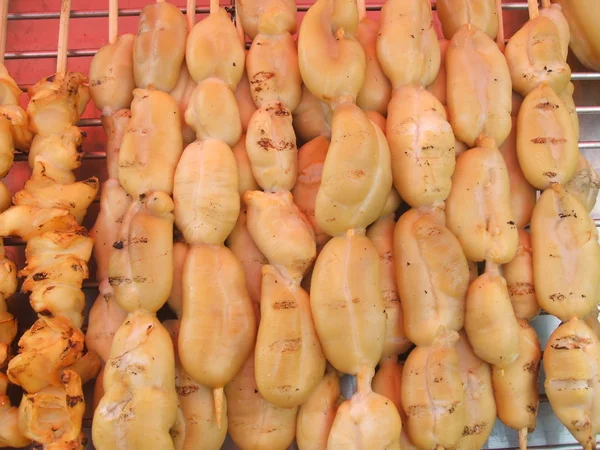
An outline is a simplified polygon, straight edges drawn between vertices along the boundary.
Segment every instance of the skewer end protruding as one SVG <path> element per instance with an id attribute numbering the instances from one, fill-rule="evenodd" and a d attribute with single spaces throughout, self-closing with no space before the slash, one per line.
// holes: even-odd
<path id="1" fill-rule="evenodd" d="M 528 432 L 527 428 L 521 428 L 518 433 L 519 445 L 519 449 L 522 450 L 526 450 L 527 448 L 527 442 Z"/>
<path id="2" fill-rule="evenodd" d="M 359 22 L 362 22 L 366 17 L 366 1 L 364 0 L 357 0 L 358 16 Z"/>
<path id="3" fill-rule="evenodd" d="M 187 0 L 186 7 L 186 16 L 188 27 L 188 31 L 192 31 L 191 30 L 195 24 L 196 6 L 196 1 L 194 0 Z"/>
<path id="4" fill-rule="evenodd" d="M 528 0 L 528 4 L 529 18 L 533 19 L 539 16 L 539 11 L 538 0 Z"/>
<path id="5" fill-rule="evenodd" d="M 235 22 L 236 28 L 240 42 L 245 49 L 245 34 L 243 28 L 239 11 L 240 11 L 239 7 L 239 3 L 238 0 L 235 0 Z"/>
<path id="6" fill-rule="evenodd" d="M 216 14 L 219 12 L 220 4 L 219 0 L 210 0 L 210 14 Z"/>
<path id="7" fill-rule="evenodd" d="M 541 0 L 542 8 L 550 8 L 551 6 L 551 0 Z"/>
<path id="8" fill-rule="evenodd" d="M 109 0 L 109 43 L 113 44 L 117 41 L 118 33 L 118 0 Z"/>
<path id="9" fill-rule="evenodd" d="M 221 388 L 214 389 L 213 392 L 214 404 L 215 408 L 216 420 L 218 430 L 220 430 L 222 425 L 222 419 L 221 417 L 223 409 L 224 393 L 224 387 L 219 387 Z"/>
<path id="10" fill-rule="evenodd" d="M 504 26 L 503 19 L 502 0 L 496 0 L 496 10 L 498 18 L 498 31 L 496 39 L 497 46 L 503 54 L 505 50 L 505 41 Z"/>
<path id="11" fill-rule="evenodd" d="M 61 6 L 59 28 L 59 34 L 57 54 L 57 61 L 56 72 L 60 74 L 66 73 L 67 67 L 68 38 L 69 30 L 69 23 L 71 7 L 71 0 L 61 0 Z"/>
<path id="12" fill-rule="evenodd" d="M 4 64 L 4 56 L 6 49 L 6 41 L 7 29 L 9 0 L 0 0 L 0 14 L 2 14 L 0 23 L 1 25 L 0 33 L 0 64 Z"/>

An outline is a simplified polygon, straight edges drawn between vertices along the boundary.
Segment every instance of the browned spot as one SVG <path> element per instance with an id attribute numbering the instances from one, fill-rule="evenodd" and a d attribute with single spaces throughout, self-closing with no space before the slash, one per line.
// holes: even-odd
<path id="1" fill-rule="evenodd" d="M 250 84 L 254 85 L 255 84 L 261 84 L 275 77 L 276 76 L 274 72 L 264 71 L 262 71 L 255 74 L 250 81 Z"/>
<path id="2" fill-rule="evenodd" d="M 124 244 L 123 241 L 118 241 L 113 243 L 113 248 L 118 249 L 122 249 L 124 248 Z"/>
<path id="3" fill-rule="evenodd" d="M 356 304 L 360 302 L 360 299 L 358 298 L 353 298 L 352 301 L 353 304 Z"/>
<path id="4" fill-rule="evenodd" d="M 358 169 L 351 171 L 351 174 L 357 178 L 359 178 L 365 175 L 365 172 L 362 170 Z"/>
<path id="5" fill-rule="evenodd" d="M 535 361 L 527 361 L 523 366 L 523 370 L 532 374 L 533 374 L 537 373 L 539 364 Z"/>
<path id="6" fill-rule="evenodd" d="M 177 394 L 181 396 L 188 396 L 198 391 L 200 387 L 193 385 L 188 385 L 190 386 L 185 386 L 179 387 L 175 390 L 177 390 Z"/>
<path id="7" fill-rule="evenodd" d="M 471 426 L 465 426 L 463 430 L 463 436 L 478 435 L 482 433 L 486 428 L 487 427 L 487 423 L 486 422 L 482 422 L 482 423 L 475 424 Z"/>
<path id="8" fill-rule="evenodd" d="M 534 414 L 534 415 L 537 414 L 537 405 L 527 405 L 526 407 L 529 413 Z"/>
<path id="9" fill-rule="evenodd" d="M 135 278 L 134 276 L 133 282 L 138 283 L 144 283 L 148 282 L 148 278 L 147 277 L 137 276 Z"/>
<path id="10" fill-rule="evenodd" d="M 564 294 L 560 293 L 555 293 L 551 295 L 550 294 L 549 298 L 554 301 L 562 301 L 566 300 L 566 296 Z"/>
<path id="11" fill-rule="evenodd" d="M 454 413 L 456 408 L 460 403 L 460 401 L 456 401 L 455 403 L 454 401 L 448 409 L 448 413 L 450 414 L 452 414 Z"/>
<path id="12" fill-rule="evenodd" d="M 44 272 L 37 272 L 39 273 L 35 273 L 32 277 L 33 281 L 42 281 L 48 279 L 48 273 Z"/>
<path id="13" fill-rule="evenodd" d="M 544 137 L 537 137 L 532 139 L 531 138 L 531 142 L 535 144 L 547 144 L 545 143 L 556 144 L 565 143 L 567 140 L 564 138 Z"/>
<path id="14" fill-rule="evenodd" d="M 79 403 L 83 402 L 83 396 L 71 396 L 67 395 L 66 398 L 66 402 L 69 407 L 74 407 Z"/>
<path id="15" fill-rule="evenodd" d="M 273 305 L 273 309 L 279 310 L 282 309 L 295 309 L 298 307 L 297 303 L 293 300 L 286 300 L 288 301 L 275 302 Z"/>
<path id="16" fill-rule="evenodd" d="M 131 238 L 129 241 L 130 244 L 143 244 L 148 242 L 148 239 L 144 237 L 139 237 L 141 238 Z"/>
<path id="17" fill-rule="evenodd" d="M 542 110 L 549 110 L 558 109 L 559 107 L 559 105 L 547 101 L 545 102 L 541 102 L 537 104 L 536 103 L 536 108 Z"/>
<path id="18" fill-rule="evenodd" d="M 532 283 L 524 282 L 517 282 L 508 284 L 509 295 L 524 295 L 531 294 L 535 293 L 535 289 Z"/>
<path id="19" fill-rule="evenodd" d="M 302 342 L 301 338 L 296 338 L 292 339 L 285 339 L 279 340 L 273 343 L 269 346 L 272 351 L 278 351 L 282 353 L 289 352 L 293 352 L 299 350 L 301 346 Z"/>
<path id="20" fill-rule="evenodd" d="M 115 277 L 109 277 L 108 280 L 110 285 L 113 286 L 119 286 L 122 284 L 129 284 L 133 281 L 129 278 L 121 276 L 117 276 Z"/>
<path id="21" fill-rule="evenodd" d="M 565 350 L 580 349 L 590 344 L 591 342 L 590 338 L 583 337 L 576 335 L 568 335 L 556 340 L 551 346 L 553 349 L 560 350 Z"/>
<path id="22" fill-rule="evenodd" d="M 292 389 L 292 386 L 290 385 L 280 385 L 282 386 L 278 386 L 277 388 L 279 391 L 288 392 Z"/>
<path id="23" fill-rule="evenodd" d="M 407 409 L 407 415 L 410 416 L 415 416 L 420 415 L 423 411 L 427 411 L 429 409 L 427 406 L 423 405 L 409 405 Z"/>

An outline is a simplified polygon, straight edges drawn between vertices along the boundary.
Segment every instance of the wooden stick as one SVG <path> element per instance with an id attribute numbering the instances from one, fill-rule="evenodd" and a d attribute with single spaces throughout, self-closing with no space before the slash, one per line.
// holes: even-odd
<path id="1" fill-rule="evenodd" d="M 219 431 L 221 429 L 222 421 L 221 415 L 223 410 L 224 400 L 224 388 L 222 387 L 213 390 L 213 395 L 217 427 Z M 212 14 L 212 8 L 211 11 Z"/>
<path id="2" fill-rule="evenodd" d="M 358 15 L 359 21 L 360 22 L 361 22 L 365 19 L 366 15 L 366 1 L 364 0 L 357 0 Z"/>
<path id="3" fill-rule="evenodd" d="M 519 447 L 520 450 L 526 450 L 527 448 L 527 442 L 528 432 L 527 428 L 522 428 L 524 429 L 520 429 L 518 433 Z"/>
<path id="4" fill-rule="evenodd" d="M 118 36 L 118 0 L 109 0 L 109 43 L 113 45 L 116 41 Z"/>
<path id="5" fill-rule="evenodd" d="M 539 16 L 539 11 L 538 0 L 528 0 L 528 4 L 529 16 L 530 19 L 533 19 Z"/>
<path id="6" fill-rule="evenodd" d="M 0 32 L 0 64 L 4 64 L 4 56 L 6 48 L 6 42 L 7 26 L 8 18 L 7 20 L 8 12 L 9 0 L 0 0 L 0 12 L 1 16 L 0 27 L 1 25 Z"/>
<path id="7" fill-rule="evenodd" d="M 245 48 L 245 35 L 242 24 L 241 18 L 239 13 L 240 9 L 239 8 L 239 4 L 238 0 L 235 0 L 235 24 L 239 39 L 243 47 Z"/>
<path id="8" fill-rule="evenodd" d="M 504 53 L 505 47 L 505 43 L 504 24 L 503 19 L 502 0 L 496 0 L 496 10 L 498 17 L 498 31 L 496 41 L 499 48 L 502 53 Z"/>
<path id="9" fill-rule="evenodd" d="M 188 26 L 188 33 L 192 29 L 195 24 L 196 5 L 196 1 L 194 0 L 187 0 L 186 7 L 186 15 Z"/>
<path id="10" fill-rule="evenodd" d="M 218 13 L 220 8 L 220 4 L 219 0 L 210 0 L 210 14 L 216 14 Z"/>
<path id="11" fill-rule="evenodd" d="M 551 0 L 541 0 L 542 8 L 550 8 L 551 6 Z"/>
<path id="12" fill-rule="evenodd" d="M 61 7 L 59 29 L 59 33 L 57 55 L 57 64 L 56 72 L 62 74 L 66 73 L 67 65 L 68 38 L 69 30 L 69 23 L 71 7 L 71 0 L 61 0 Z"/>

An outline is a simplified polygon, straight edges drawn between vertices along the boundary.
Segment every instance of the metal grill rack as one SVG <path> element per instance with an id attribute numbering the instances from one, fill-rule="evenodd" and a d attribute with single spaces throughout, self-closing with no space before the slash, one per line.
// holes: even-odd
<path id="1" fill-rule="evenodd" d="M 575 99 L 581 125 L 581 140 L 578 147 L 600 173 L 600 73 L 592 72 L 584 68 L 570 55 L 569 62 L 573 68 L 572 79 L 576 87 Z M 573 450 L 581 448 L 553 414 L 547 399 L 543 392 L 544 373 L 542 368 L 540 383 L 540 405 L 536 431 L 529 436 L 530 449 L 552 449 Z M 517 431 L 507 429 L 498 420 L 485 449 L 518 449 Z M 524 22 L 528 7 L 527 2 L 503 2 L 505 26 L 508 37 Z M 9 27 L 18 27 L 18 22 L 56 20 L 60 15 L 58 6 L 55 11 L 12 12 L 8 14 Z M 23 50 L 21 51 L 7 51 L 4 58 L 8 61 L 20 61 L 56 58 L 57 50 Z M 560 322 L 554 317 L 543 313 L 531 323 L 538 333 L 543 349 L 549 336 Z M 8 237 L 4 240 L 10 257 L 21 267 L 24 265 L 24 244 L 22 240 Z M 105 167 L 106 153 L 99 151 L 85 152 L 83 168 L 92 164 L 96 167 Z M 108 9 L 72 11 L 70 17 L 76 19 L 108 18 Z M 16 295 L 10 300 L 20 319 L 25 315 L 33 317 L 26 300 Z M 98 283 L 92 279 L 83 283 L 89 308 L 97 293 Z M 69 49 L 68 58 L 92 57 L 98 51 L 98 47 L 81 49 Z M 83 118 L 77 126 L 94 129 L 101 126 L 100 120 L 97 116 Z M 132 17 L 139 16 L 141 9 L 119 9 L 119 17 Z M 367 10 L 375 14 L 382 9 L 382 0 L 377 0 L 377 3 L 367 0 Z M 98 211 L 98 198 L 90 209 L 86 224 L 92 224 Z M 234 0 L 221 0 L 221 4 L 226 7 L 233 19 L 235 13 Z M 15 167 L 19 164 L 26 166 L 27 155 L 18 153 L 15 157 Z M 596 224 L 600 228 L 600 206 L 598 202 L 592 214 Z M 299 1 L 298 9 L 300 13 L 307 11 L 312 1 Z M 196 8 L 196 14 L 204 15 L 209 13 L 208 5 Z M 46 7 L 46 2 L 30 2 L 31 7 L 42 9 Z M 89 413 L 83 423 L 87 432 L 92 424 Z M 235 445 L 228 440 L 223 447 L 224 450 L 236 450 Z M 345 380 L 347 390 L 352 390 L 353 380 Z M 29 87 L 17 78 L 17 82 L 24 91 Z M 20 320 L 23 330 L 31 324 L 25 320 Z M 94 0 L 95 4 L 105 6 L 106 0 Z M 12 191 L 19 189 L 21 185 L 14 183 L 10 187 Z M 170 0 L 179 6 L 186 0 Z M 9 41 L 6 50 L 11 50 Z M 93 449 L 91 442 L 87 448 Z"/>

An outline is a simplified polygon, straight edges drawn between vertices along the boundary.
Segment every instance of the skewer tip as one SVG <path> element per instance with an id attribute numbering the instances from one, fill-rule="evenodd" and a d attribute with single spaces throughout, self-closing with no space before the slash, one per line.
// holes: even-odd
<path id="1" fill-rule="evenodd" d="M 215 410 L 216 420 L 218 430 L 220 430 L 222 425 L 222 416 L 224 396 L 224 389 L 225 388 L 221 387 L 213 390 L 213 394 Z"/>
<path id="2" fill-rule="evenodd" d="M 523 428 L 518 431 L 519 444 L 519 449 L 522 450 L 527 450 L 527 444 L 528 432 L 527 428 Z"/>

